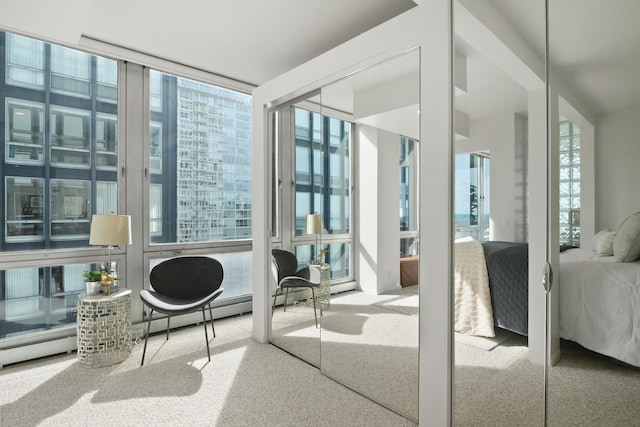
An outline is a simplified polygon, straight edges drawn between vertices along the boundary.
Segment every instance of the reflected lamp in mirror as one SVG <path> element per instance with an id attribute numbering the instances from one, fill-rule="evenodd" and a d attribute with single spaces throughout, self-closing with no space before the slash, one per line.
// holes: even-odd
<path id="1" fill-rule="evenodd" d="M 316 254 L 314 258 L 317 262 L 318 260 L 319 252 L 318 239 L 320 235 L 320 245 L 321 243 L 322 223 L 321 218 L 321 214 L 316 213 L 306 215 L 306 235 L 315 235 L 316 239 L 315 250 Z"/>
<path id="2" fill-rule="evenodd" d="M 110 287 L 116 279 L 111 275 L 112 259 L 112 250 L 114 246 L 128 245 L 132 243 L 131 232 L 131 217 L 127 215 L 117 215 L 112 214 L 108 215 L 92 215 L 89 243 L 91 245 L 97 245 L 108 246 L 109 257 L 106 272 L 102 278 L 102 282 L 105 289 L 105 294 L 109 294 Z"/>

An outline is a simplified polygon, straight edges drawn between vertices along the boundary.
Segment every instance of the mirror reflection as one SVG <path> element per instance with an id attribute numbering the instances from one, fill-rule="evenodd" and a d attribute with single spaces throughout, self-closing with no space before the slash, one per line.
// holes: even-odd
<path id="1" fill-rule="evenodd" d="M 417 191 L 419 124 L 419 51 L 415 50 L 350 76 L 322 89 L 322 116 L 347 115 L 352 123 L 355 146 L 355 191 L 351 200 L 357 207 L 354 217 L 355 239 L 353 246 L 353 255 L 357 281 L 351 291 L 336 284 L 332 286 L 331 307 L 323 315 L 321 337 L 321 369 L 324 374 L 411 419 L 418 420 L 418 262 Z M 333 278 L 333 256 L 331 266 Z"/>
<path id="2" fill-rule="evenodd" d="M 418 420 L 418 258 L 417 195 L 419 127 L 419 52 L 414 50 L 326 86 L 318 93 L 276 109 L 270 115 L 273 158 L 273 254 L 290 258 L 288 274 L 300 273 L 290 284 L 283 280 L 283 268 L 274 256 L 273 273 L 275 285 L 271 290 L 273 299 L 271 343 L 320 368 L 324 374 L 406 417 Z"/>
<path id="3" fill-rule="evenodd" d="M 456 129 L 454 164 L 454 304 L 455 371 L 454 376 L 454 426 L 505 425 L 534 426 L 543 424 L 544 372 L 540 355 L 544 355 L 544 337 L 532 332 L 531 325 L 544 325 L 544 314 L 531 309 L 530 287 L 542 289 L 541 283 L 529 281 L 529 271 L 543 268 L 530 262 L 541 246 L 544 259 L 544 232 L 540 247 L 532 244 L 531 230 L 545 214 L 545 206 L 534 203 L 530 194 L 544 192 L 545 175 L 538 175 L 538 170 L 545 171 L 545 163 L 535 164 L 540 158 L 540 140 L 543 150 L 546 132 L 546 89 L 544 77 L 544 50 L 532 53 L 512 37 L 519 28 L 506 19 L 505 10 L 526 10 L 528 36 L 544 49 L 544 3 L 526 0 L 517 2 L 501 1 L 456 1 L 454 23 L 456 89 L 455 93 Z"/>
<path id="4" fill-rule="evenodd" d="M 640 408 L 635 403 L 640 396 L 640 334 L 637 321 L 640 304 L 640 268 L 639 253 L 628 243 L 638 239 L 637 222 L 640 200 L 636 187 L 640 174 L 636 165 L 640 157 L 640 146 L 637 142 L 637 129 L 640 116 L 640 29 L 633 18 L 640 12 L 640 3 L 627 1 L 608 7 L 603 2 L 570 0 L 549 2 L 549 33 L 550 79 L 558 92 L 559 202 L 560 242 L 571 248 L 559 254 L 559 329 L 561 357 L 549 372 L 549 420 L 551 425 L 636 425 L 640 416 Z"/>
<path id="5" fill-rule="evenodd" d="M 548 173 L 549 187 L 547 240 L 555 276 L 549 307 L 551 365 L 548 375 L 548 425 L 634 425 L 640 414 L 636 402 L 640 367 L 638 329 L 634 326 L 640 293 L 637 281 L 640 263 L 630 243 L 637 234 L 635 225 L 640 205 L 633 186 L 639 177 L 634 160 L 640 158 L 635 136 L 640 109 L 640 86 L 636 80 L 640 72 L 640 31 L 631 18 L 640 12 L 638 4 L 625 1 L 613 8 L 596 1 L 549 1 L 549 126 Z M 506 328 L 509 336 L 484 354 L 456 338 L 456 404 L 455 420 L 457 425 L 499 424 L 507 418 L 510 425 L 543 425 L 539 332 L 541 325 L 532 292 L 541 285 L 535 275 L 529 275 L 528 325 L 522 331 L 503 323 L 500 312 L 502 291 L 494 278 L 496 256 L 504 252 L 494 240 L 529 243 L 529 271 L 543 270 L 531 258 L 539 256 L 531 243 L 541 237 L 531 233 L 533 223 L 539 221 L 539 204 L 534 201 L 540 170 L 545 170 L 548 158 L 539 156 L 540 127 L 539 108 L 540 95 L 535 76 L 540 76 L 539 59 L 545 54 L 544 13 L 535 2 L 515 2 L 504 0 L 477 2 L 459 0 L 456 10 L 456 49 L 465 59 L 468 89 L 456 97 L 456 111 L 469 114 L 469 137 L 456 143 L 456 193 L 456 238 L 464 229 L 457 203 L 470 204 L 465 214 L 482 228 L 483 188 L 488 182 L 475 172 L 477 162 L 459 155 L 488 157 L 489 175 L 489 243 L 480 241 L 485 257 L 496 340 Z M 478 387 L 497 389 L 500 393 L 477 394 Z M 476 413 L 479 407 L 496 408 L 481 417 Z M 517 68 L 503 57 L 511 54 L 520 62 Z M 467 263 L 456 256 L 456 272 Z M 509 265 L 515 266 L 521 258 L 510 256 Z M 517 143 L 524 127 L 524 148 Z M 504 74 L 508 77 L 497 85 L 495 79 Z M 507 116 L 495 114 L 496 104 Z M 514 143 L 499 145 L 500 139 Z M 486 47 L 493 37 L 494 48 Z"/>
<path id="6" fill-rule="evenodd" d="M 325 261 L 326 249 L 321 246 L 322 237 L 327 235 L 323 190 L 325 182 L 330 177 L 325 172 L 324 167 L 328 160 L 324 155 L 329 133 L 325 121 L 320 113 L 320 96 L 316 94 L 293 104 L 282 106 L 270 114 L 270 135 L 272 140 L 273 164 L 272 169 L 273 193 L 273 236 L 272 267 L 274 280 L 271 331 L 271 343 L 315 366 L 320 368 L 320 327 L 323 311 L 327 309 L 330 281 L 328 266 Z M 327 211 L 331 213 L 331 205 Z M 350 143 L 347 136 L 346 143 Z"/>

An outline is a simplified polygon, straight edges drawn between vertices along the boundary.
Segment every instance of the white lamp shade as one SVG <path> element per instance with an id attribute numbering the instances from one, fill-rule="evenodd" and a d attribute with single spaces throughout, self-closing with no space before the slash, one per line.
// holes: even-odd
<path id="1" fill-rule="evenodd" d="M 313 235 L 321 234 L 322 230 L 321 215 L 316 213 L 306 215 L 306 234 L 315 234 Z"/>
<path id="2" fill-rule="evenodd" d="M 131 230 L 131 217 L 128 215 L 93 215 L 91 224 L 89 244 L 94 245 L 100 245 L 115 246 L 128 245 L 132 243 Z"/>

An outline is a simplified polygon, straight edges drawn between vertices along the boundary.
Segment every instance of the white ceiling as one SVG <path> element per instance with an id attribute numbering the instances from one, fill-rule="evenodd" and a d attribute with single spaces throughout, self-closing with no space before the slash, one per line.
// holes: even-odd
<path id="1" fill-rule="evenodd" d="M 258 85 L 415 6 L 414 0 L 214 0 L 64 0 L 63 4 L 46 0 L 16 1 L 0 0 L 0 27 L 72 45 L 83 45 L 84 40 L 95 39 L 194 67 L 251 84 Z M 640 14 L 640 0 L 620 0 L 613 4 L 600 0 L 550 0 L 551 59 L 554 72 L 563 74 L 565 82 L 572 85 L 595 114 L 640 106 L 640 86 L 637 82 L 640 70 L 640 27 L 636 22 Z M 495 108 L 505 108 L 510 105 L 516 110 L 526 108 L 526 98 L 509 79 L 482 57 L 474 57 L 471 50 L 468 59 L 469 94 L 458 101 L 459 108 L 474 116 L 487 115 Z M 543 45 L 539 0 L 473 0 L 489 2 L 501 13 L 533 48 L 541 54 Z"/>
<path id="2" fill-rule="evenodd" d="M 640 0 L 620 0 L 613 2 L 598 0 L 549 0 L 549 54 L 551 79 L 555 74 L 561 78 L 564 84 L 569 86 L 580 95 L 581 99 L 595 115 L 615 111 L 640 107 L 640 26 L 637 21 L 640 16 Z M 541 21 L 539 6 L 542 2 L 531 0 L 489 0 L 509 22 L 510 21 L 527 43 L 542 56 L 544 49 L 544 32 L 538 25 Z"/>
<path id="3" fill-rule="evenodd" d="M 259 85 L 415 6 L 413 0 L 164 0 L 64 0 L 64 6 L 49 0 L 12 1 L 0 0 L 0 25 L 8 29 L 14 29 L 68 43 L 82 45 L 81 36 L 102 41 L 187 65 L 251 84 Z M 34 14 L 35 9 L 43 13 Z"/>

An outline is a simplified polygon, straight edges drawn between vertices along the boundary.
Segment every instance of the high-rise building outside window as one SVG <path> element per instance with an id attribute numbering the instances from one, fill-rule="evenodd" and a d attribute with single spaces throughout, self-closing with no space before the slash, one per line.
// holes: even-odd
<path id="1" fill-rule="evenodd" d="M 118 149 L 117 61 L 10 33 L 0 33 L 0 41 L 5 48 L 0 51 L 0 62 L 6 71 L 4 80 L 0 82 L 0 104 L 2 145 L 1 190 L 5 199 L 0 245 L 1 251 L 88 247 L 89 221 L 99 205 L 102 212 L 117 212 L 117 163 Z"/>
<path id="2" fill-rule="evenodd" d="M 251 96 L 244 93 L 156 71 L 150 70 L 150 80 L 149 162 L 150 166 L 149 201 L 150 240 L 151 244 L 210 242 L 249 239 L 251 235 Z"/>

